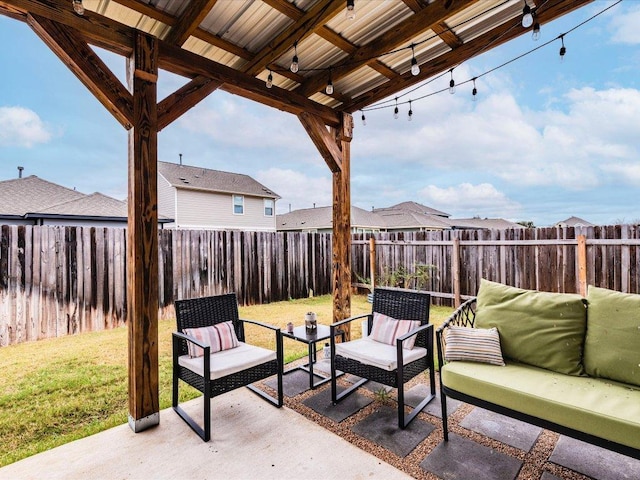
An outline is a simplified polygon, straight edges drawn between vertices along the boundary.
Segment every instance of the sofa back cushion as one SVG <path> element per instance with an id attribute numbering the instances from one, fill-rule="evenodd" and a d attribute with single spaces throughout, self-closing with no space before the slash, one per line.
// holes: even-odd
<path id="1" fill-rule="evenodd" d="M 478 328 L 498 328 L 503 356 L 516 361 L 570 375 L 583 375 L 582 355 L 586 328 L 586 308 L 585 301 L 579 294 L 570 294 L 542 292 L 517 288 L 482 279 L 477 298 L 477 306 L 475 324 Z"/>
<path id="2" fill-rule="evenodd" d="M 593 286 L 589 286 L 587 295 L 588 307 L 587 330 L 584 351 L 584 364 L 587 375 L 604 378 L 640 386 L 640 295 L 634 294 L 627 294 Z"/>

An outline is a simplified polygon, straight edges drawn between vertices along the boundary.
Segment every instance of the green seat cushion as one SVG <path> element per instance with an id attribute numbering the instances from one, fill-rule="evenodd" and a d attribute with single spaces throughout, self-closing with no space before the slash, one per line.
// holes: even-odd
<path id="1" fill-rule="evenodd" d="M 583 376 L 569 376 L 523 364 L 507 361 L 505 366 L 501 367 L 475 362 L 448 362 L 441 370 L 443 385 L 463 393 L 539 418 L 635 448 L 640 450 L 640 388 L 634 388 L 608 380 Z"/>
<path id="2" fill-rule="evenodd" d="M 640 386 L 640 295 L 622 293 L 602 288 L 589 286 L 587 295 L 588 307 L 587 330 L 584 351 L 584 364 L 586 373 L 592 376 L 605 378 Z"/>
<path id="3" fill-rule="evenodd" d="M 486 329 L 496 327 L 499 332 L 503 356 L 516 361 L 570 375 L 583 375 L 582 355 L 586 328 L 586 304 L 584 298 L 576 294 L 542 292 L 517 288 L 482 279 L 477 298 L 475 326 Z"/>

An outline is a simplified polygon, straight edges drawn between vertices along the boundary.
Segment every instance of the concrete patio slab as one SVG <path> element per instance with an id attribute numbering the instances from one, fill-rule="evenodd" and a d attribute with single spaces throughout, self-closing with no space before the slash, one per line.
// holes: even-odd
<path id="1" fill-rule="evenodd" d="M 559 439 L 549 461 L 578 472 L 598 480 L 636 480 L 640 478 L 640 461 L 563 435 Z"/>
<path id="2" fill-rule="evenodd" d="M 406 429 L 402 430 L 398 427 L 397 409 L 388 407 L 381 407 L 353 426 L 351 431 L 389 450 L 400 457 L 405 457 L 433 431 L 436 427 L 417 418 L 412 421 Z"/>
<path id="3" fill-rule="evenodd" d="M 475 407 L 460 423 L 461 426 L 527 452 L 531 450 L 537 439 L 542 432 L 542 429 L 533 425 L 496 413 L 481 408 Z"/>
<path id="4" fill-rule="evenodd" d="M 449 434 L 449 442 L 441 442 L 420 464 L 421 468 L 436 475 L 445 480 L 470 480 L 474 479 L 491 480 L 514 480 L 522 466 L 522 462 L 510 456 L 498 452 L 492 449 L 454 434 Z"/>
<path id="5" fill-rule="evenodd" d="M 356 391 L 334 406 L 331 400 L 331 388 L 325 388 L 325 389 L 310 397 L 303 401 L 304 404 L 318 413 L 327 417 L 339 423 L 368 405 L 374 401 L 366 396 L 360 394 Z M 344 388 L 338 386 L 338 393 L 344 391 Z"/>
<path id="6" fill-rule="evenodd" d="M 417 384 L 405 392 L 405 404 L 414 408 L 425 398 L 430 394 L 430 389 L 429 385 L 421 384 Z M 442 419 L 442 412 L 439 388 L 436 388 L 436 397 L 431 401 L 427 405 L 422 411 Z M 449 416 L 456 411 L 463 402 L 454 399 L 447 398 L 447 410 Z"/>
<path id="7" fill-rule="evenodd" d="M 135 435 L 127 424 L 72 442 L 1 468 L 0 479 L 15 480 L 126 479 L 226 479 L 264 479 L 268 480 L 299 479 L 352 479 L 363 480 L 373 478 L 411 479 L 408 475 L 346 441 L 286 407 L 277 409 L 246 389 L 242 388 L 214 398 L 212 402 L 212 440 L 204 443 L 171 408 L 160 412 L 160 425 Z M 184 403 L 183 407 L 198 420 L 201 421 L 202 398 Z"/>

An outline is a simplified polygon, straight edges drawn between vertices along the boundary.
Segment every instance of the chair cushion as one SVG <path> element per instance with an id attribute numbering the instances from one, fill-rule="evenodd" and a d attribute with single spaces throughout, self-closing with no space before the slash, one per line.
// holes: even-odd
<path id="1" fill-rule="evenodd" d="M 213 325 L 204 327 L 185 329 L 183 333 L 211 346 L 210 352 L 213 353 L 234 348 L 238 346 L 238 341 L 232 321 L 227 321 Z M 204 355 L 204 350 L 191 342 L 187 342 L 189 357 L 198 357 Z"/>
<path id="2" fill-rule="evenodd" d="M 210 377 L 212 380 L 226 376 L 276 359 L 276 352 L 268 349 L 247 344 L 240 341 L 238 347 L 231 349 L 217 352 L 210 355 Z M 178 364 L 189 369 L 200 376 L 204 376 L 204 357 L 202 356 L 193 358 L 186 355 L 178 357 Z"/>
<path id="3" fill-rule="evenodd" d="M 520 289 L 482 279 L 478 294 L 475 321 L 475 326 L 479 328 L 498 328 L 503 357 L 569 375 L 583 375 L 582 355 L 586 326 L 587 311 L 584 297 L 576 294 L 554 293 Z"/>
<path id="4" fill-rule="evenodd" d="M 593 286 L 589 286 L 587 295 L 588 307 L 587 328 L 584 351 L 584 362 L 586 373 L 591 376 L 605 378 L 635 385 L 640 387 L 640 295 L 623 293 Z"/>
<path id="5" fill-rule="evenodd" d="M 397 338 L 419 327 L 420 321 L 402 320 L 398 320 L 389 316 L 384 315 L 374 311 L 372 329 L 370 335 L 373 340 L 383 343 L 395 346 Z M 416 336 L 412 336 L 403 342 L 403 348 L 408 349 L 413 349 L 415 342 Z"/>
<path id="6" fill-rule="evenodd" d="M 445 361 L 471 361 L 491 364 L 501 366 L 505 365 L 501 351 L 499 334 L 496 328 L 486 329 L 451 326 L 445 330 L 446 334 L 445 357 Z"/>
<path id="7" fill-rule="evenodd" d="M 342 343 L 336 343 L 336 354 L 359 362 L 365 364 L 374 366 L 389 371 L 393 371 L 397 369 L 398 364 L 396 347 L 373 340 L 370 336 L 364 338 Z M 407 364 L 419 359 L 427 355 L 427 350 L 422 347 L 416 347 L 410 350 L 404 349 L 403 354 L 403 364 Z"/>

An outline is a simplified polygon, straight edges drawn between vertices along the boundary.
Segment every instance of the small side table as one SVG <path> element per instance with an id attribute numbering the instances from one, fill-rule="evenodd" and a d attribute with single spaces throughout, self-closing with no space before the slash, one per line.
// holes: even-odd
<path id="1" fill-rule="evenodd" d="M 309 373 L 309 383 L 310 389 L 314 389 L 323 384 L 331 380 L 331 377 L 325 377 L 314 383 L 314 371 L 313 366 L 317 361 L 317 351 L 316 342 L 329 339 L 331 334 L 329 326 L 318 324 L 315 334 L 308 334 L 305 325 L 294 327 L 292 334 L 287 332 L 286 328 L 281 329 L 283 337 L 290 338 L 308 345 L 308 355 L 309 363 L 295 367 L 283 373 L 289 373 L 295 370 L 303 370 Z M 345 339 L 343 330 L 336 333 L 336 335 L 341 337 L 342 341 Z M 319 376 L 323 375 L 315 374 Z"/>

